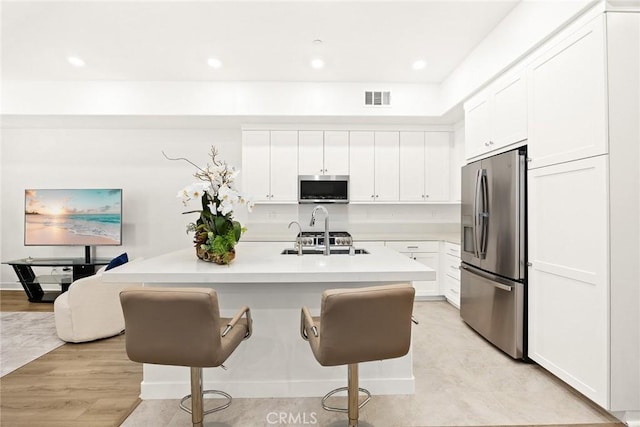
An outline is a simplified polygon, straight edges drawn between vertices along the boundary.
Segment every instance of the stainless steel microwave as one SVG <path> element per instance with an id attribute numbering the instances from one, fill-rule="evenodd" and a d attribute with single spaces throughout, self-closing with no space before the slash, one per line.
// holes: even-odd
<path id="1" fill-rule="evenodd" d="M 298 197 L 299 203 L 349 203 L 349 175 L 299 175 L 298 186 Z"/>

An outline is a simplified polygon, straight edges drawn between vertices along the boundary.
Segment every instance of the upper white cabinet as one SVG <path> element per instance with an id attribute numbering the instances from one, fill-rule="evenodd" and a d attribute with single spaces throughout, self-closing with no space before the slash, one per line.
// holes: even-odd
<path id="1" fill-rule="evenodd" d="M 527 139 L 527 89 L 525 73 L 518 70 L 506 74 L 498 79 L 488 87 L 465 104 L 466 159 L 470 159 L 484 154 Z"/>
<path id="2" fill-rule="evenodd" d="M 399 151 L 400 163 L 400 197 L 400 201 L 447 201 L 451 198 L 449 192 L 450 176 L 449 170 L 451 146 L 451 134 L 447 132 L 428 132 L 409 131 L 400 133 Z"/>
<path id="3" fill-rule="evenodd" d="M 350 198 L 351 202 L 391 202 L 399 200 L 399 132 L 392 132 L 382 131 L 378 132 L 364 131 L 350 131 L 349 152 Z"/>
<path id="4" fill-rule="evenodd" d="M 349 131 L 324 131 L 324 173 L 328 175 L 349 175 Z"/>
<path id="5" fill-rule="evenodd" d="M 243 131 L 243 186 L 244 192 L 250 195 L 257 202 L 275 202 L 282 203 L 297 202 L 298 154 L 298 131 Z"/>
<path id="6" fill-rule="evenodd" d="M 349 175 L 349 131 L 299 131 L 298 136 L 298 166 L 300 175 Z"/>
<path id="7" fill-rule="evenodd" d="M 604 18 L 600 16 L 578 30 L 544 52 L 534 60 L 529 71 L 530 92 L 529 103 L 529 147 L 528 156 L 531 160 L 529 167 L 534 168 L 593 156 L 606 153 L 608 149 L 607 136 L 607 104 L 606 100 Z"/>

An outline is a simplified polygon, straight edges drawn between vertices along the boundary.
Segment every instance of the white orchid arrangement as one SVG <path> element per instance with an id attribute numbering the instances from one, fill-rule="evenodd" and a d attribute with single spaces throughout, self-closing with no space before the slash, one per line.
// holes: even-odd
<path id="1" fill-rule="evenodd" d="M 225 264 L 230 262 L 230 254 L 245 230 L 232 216 L 234 208 L 240 205 L 245 205 L 250 213 L 254 203 L 235 189 L 234 181 L 240 172 L 225 162 L 217 159 L 218 153 L 216 147 L 212 146 L 210 153 L 212 164 L 207 164 L 205 168 L 200 167 L 186 158 L 170 158 L 163 153 L 168 160 L 184 160 L 198 169 L 194 175 L 200 181 L 187 186 L 178 192 L 178 197 L 182 199 L 184 206 L 188 207 L 199 201 L 201 205 L 201 209 L 190 210 L 184 214 L 199 212 L 200 216 L 198 220 L 187 225 L 187 232 L 195 232 L 194 243 L 196 247 L 206 253 L 210 253 L 222 259 Z"/>

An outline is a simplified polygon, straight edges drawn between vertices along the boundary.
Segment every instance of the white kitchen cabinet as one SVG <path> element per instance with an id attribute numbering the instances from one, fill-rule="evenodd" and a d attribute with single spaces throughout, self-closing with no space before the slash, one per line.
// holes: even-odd
<path id="1" fill-rule="evenodd" d="M 399 132 L 384 132 L 375 132 L 374 136 L 375 140 L 375 201 L 386 202 L 399 201 Z"/>
<path id="2" fill-rule="evenodd" d="M 350 189 L 350 202 L 375 202 L 375 156 L 374 135 L 374 131 L 352 131 L 350 134 L 349 151 Z"/>
<path id="3" fill-rule="evenodd" d="M 429 132 L 408 131 L 399 133 L 399 159 L 400 163 L 399 172 L 400 181 L 399 190 L 400 201 L 422 201 L 427 202 L 446 201 L 450 199 L 449 189 L 450 175 L 449 169 L 451 146 L 449 132 Z"/>
<path id="4" fill-rule="evenodd" d="M 324 174 L 329 175 L 349 175 L 349 131 L 324 131 Z"/>
<path id="5" fill-rule="evenodd" d="M 459 268 L 460 264 L 460 245 L 445 241 L 443 249 L 443 266 L 442 275 L 444 278 L 442 285 L 444 295 L 448 302 L 458 308 L 460 307 L 460 272 Z"/>
<path id="6" fill-rule="evenodd" d="M 608 156 L 598 156 L 528 171 L 529 270 L 528 297 L 528 353 L 529 357 L 603 407 L 608 407 L 609 374 L 608 231 L 608 195 L 607 180 Z"/>
<path id="7" fill-rule="evenodd" d="M 439 250 L 440 242 L 432 241 L 387 241 L 385 245 L 435 270 L 436 272 L 436 280 L 432 281 L 414 281 L 413 285 L 416 290 L 416 299 L 428 299 L 432 297 L 440 297 L 441 295 L 439 283 L 440 271 L 439 260 Z"/>
<path id="8" fill-rule="evenodd" d="M 465 145 L 465 137 L 464 122 L 454 128 L 450 164 L 450 200 L 454 202 L 460 202 L 461 200 L 462 185 L 461 174 L 461 168 L 466 164 L 464 151 Z"/>
<path id="9" fill-rule="evenodd" d="M 242 161 L 242 171 L 241 178 L 243 186 L 243 192 L 251 196 L 255 202 L 262 202 L 269 201 L 271 192 L 270 187 L 270 148 L 270 131 L 243 131 Z"/>
<path id="10" fill-rule="evenodd" d="M 324 175 L 324 131 L 299 131 L 298 136 L 298 169 L 300 175 Z"/>
<path id="11" fill-rule="evenodd" d="M 519 69 L 514 69 L 498 79 L 481 92 L 465 103 L 465 136 L 466 158 L 469 159 L 481 156 L 527 139 L 527 95 L 526 74 Z"/>
<path id="12" fill-rule="evenodd" d="M 587 24 L 547 50 L 534 60 L 529 71 L 529 127 L 528 156 L 531 160 L 528 168 L 534 168 L 603 154 L 608 151 L 607 130 L 607 119 L 606 82 L 605 78 L 606 60 L 604 33 L 604 17 L 600 16 Z"/>
<path id="13" fill-rule="evenodd" d="M 391 202 L 399 200 L 399 132 L 388 132 L 352 131 L 349 138 L 350 201 L 355 202 Z"/>
<path id="14" fill-rule="evenodd" d="M 298 176 L 297 167 L 297 131 L 243 131 L 243 145 L 242 149 L 243 157 L 243 191 L 252 197 L 255 202 L 263 202 L 286 203 L 297 202 L 297 180 Z"/>
<path id="15" fill-rule="evenodd" d="M 349 175 L 349 135 L 348 131 L 299 131 L 298 136 L 299 151 L 298 152 L 298 167 L 300 175 Z"/>

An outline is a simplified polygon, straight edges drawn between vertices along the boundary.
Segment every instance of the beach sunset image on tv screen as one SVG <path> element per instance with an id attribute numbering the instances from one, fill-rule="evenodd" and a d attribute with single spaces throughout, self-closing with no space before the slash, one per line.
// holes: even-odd
<path id="1" fill-rule="evenodd" d="M 106 245 L 120 245 L 122 223 L 121 219 L 122 207 L 122 191 L 118 189 L 26 189 L 25 194 L 25 245 L 77 245 L 81 246 Z"/>

